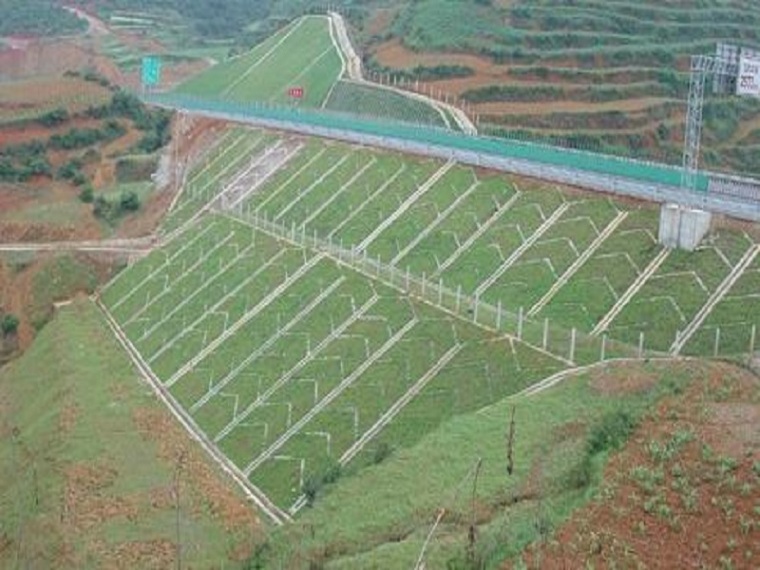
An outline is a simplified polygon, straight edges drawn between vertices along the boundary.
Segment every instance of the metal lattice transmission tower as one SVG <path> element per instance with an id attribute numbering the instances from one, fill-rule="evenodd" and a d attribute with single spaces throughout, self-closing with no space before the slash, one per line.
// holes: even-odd
<path id="1" fill-rule="evenodd" d="M 727 81 L 737 76 L 739 68 L 738 62 L 721 55 L 719 49 L 719 55 L 715 56 L 696 55 L 691 57 L 690 78 L 683 158 L 683 168 L 681 180 L 681 185 L 685 190 L 693 191 L 697 190 L 697 179 L 703 117 L 705 83 L 708 76 L 714 76 L 714 91 L 725 91 L 717 86 L 726 85 Z"/>

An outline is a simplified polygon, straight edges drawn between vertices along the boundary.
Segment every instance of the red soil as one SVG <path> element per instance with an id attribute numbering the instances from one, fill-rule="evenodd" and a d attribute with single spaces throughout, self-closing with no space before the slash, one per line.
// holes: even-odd
<path id="1" fill-rule="evenodd" d="M 555 569 L 574 568 L 760 568 L 760 511 L 760 382 L 756 376 L 727 364 L 692 366 L 693 381 L 684 394 L 666 399 L 638 428 L 626 448 L 609 462 L 598 498 L 575 513 L 546 544 L 536 544 L 523 556 L 529 568 Z M 646 387 L 646 377 L 624 380 L 627 388 Z M 593 384 L 603 393 L 608 393 L 614 382 L 606 381 Z"/>

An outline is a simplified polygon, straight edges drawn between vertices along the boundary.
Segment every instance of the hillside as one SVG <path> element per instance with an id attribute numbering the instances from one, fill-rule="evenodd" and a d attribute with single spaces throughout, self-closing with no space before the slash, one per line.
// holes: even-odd
<path id="1" fill-rule="evenodd" d="M 512 568 L 514 557 L 523 557 L 526 564 L 514 563 L 515 568 L 635 567 L 672 568 L 698 556 L 707 565 L 733 563 L 735 568 L 750 568 L 757 559 L 758 520 L 758 439 L 753 428 L 758 417 L 760 386 L 755 376 L 726 365 L 654 362 L 646 364 L 611 364 L 569 376 L 562 384 L 541 393 L 510 398 L 451 421 L 409 449 L 398 450 L 360 472 L 327 487 L 324 496 L 294 524 L 274 533 L 261 557 L 266 560 L 285 560 L 289 568 L 306 568 L 309 562 L 331 569 L 376 568 L 414 568 L 423 561 L 426 568 Z M 509 473 L 506 437 L 514 416 L 514 471 Z M 714 517 L 725 525 L 719 532 L 703 532 L 705 517 Z"/>
<path id="2" fill-rule="evenodd" d="M 648 413 L 622 452 L 614 456 L 606 468 L 597 499 L 577 511 L 549 537 L 534 544 L 523 556 L 527 566 L 554 569 L 586 567 L 666 568 L 687 567 L 756 568 L 760 563 L 757 547 L 760 541 L 760 382 L 756 375 L 721 363 L 708 366 L 691 366 L 691 381 Z M 635 389 L 651 381 L 651 377 L 639 370 L 621 370 L 598 378 L 594 381 L 604 394 Z M 526 565 L 514 564 L 503 568 L 520 568 Z"/>
<path id="3" fill-rule="evenodd" d="M 658 241 L 659 204 L 486 169 L 481 155 L 453 154 L 441 158 L 315 136 L 195 116 L 194 105 L 225 111 L 261 106 L 259 113 L 329 128 L 384 129 L 434 144 L 459 140 L 460 148 L 537 161 L 548 170 L 572 166 L 649 183 L 680 184 L 679 168 L 478 136 L 460 110 L 406 90 L 456 98 L 479 118 L 482 131 L 678 162 L 688 54 L 712 50 L 716 39 L 755 42 L 760 33 L 752 8 L 742 0 L 662 3 L 588 0 L 396 0 L 338 3 L 349 23 L 309 1 L 94 0 L 85 6 L 89 32 L 67 38 L 10 38 L 0 56 L 0 498 L 0 568 L 214 568 L 485 570 L 585 568 L 760 568 L 760 390 L 757 331 L 760 326 L 760 232 L 757 225 L 714 215 L 709 232 L 694 251 L 670 250 Z M 752 173 L 760 134 L 760 103 L 723 98 L 707 102 L 706 163 Z M 134 94 L 144 54 L 157 54 L 165 64 L 161 86 L 142 100 Z M 362 49 L 363 71 L 350 43 Z M 697 189 L 710 192 L 703 172 Z"/>
<path id="4" fill-rule="evenodd" d="M 198 568 L 217 567 L 246 558 L 263 532 L 254 513 L 232 489 L 139 379 L 95 307 L 82 298 L 60 312 L 25 355 L 0 371 L 0 567 L 79 568 L 93 565 L 104 568 L 166 568 L 176 563 L 178 532 L 182 558 Z"/>
<path id="5" fill-rule="evenodd" d="M 760 309 L 750 290 L 757 277 L 758 246 L 745 226 L 718 225 L 697 252 L 671 252 L 656 244 L 657 208 L 430 159 L 290 134 L 240 127 L 228 130 L 189 177 L 161 232 L 167 238 L 160 248 L 122 272 L 99 293 L 101 303 L 153 380 L 172 396 L 172 405 L 230 462 L 232 470 L 266 506 L 262 513 L 282 527 L 254 560 L 289 560 L 296 569 L 310 562 L 338 568 L 402 568 L 414 560 L 437 518 L 441 536 L 431 546 L 432 568 L 469 556 L 462 546 L 471 523 L 482 540 L 476 551 L 492 568 L 558 526 L 593 494 L 603 462 L 625 438 L 606 434 L 621 429 L 627 434 L 660 395 L 679 395 L 682 384 L 700 377 L 703 365 L 695 361 L 652 368 L 646 359 L 682 353 L 703 357 L 718 355 L 743 361 L 754 354 L 753 335 Z M 512 494 L 527 493 L 528 514 L 512 513 L 502 487 L 510 398 L 529 411 L 518 420 L 519 446 L 527 444 Z M 520 391 L 580 365 L 593 365 L 624 388 L 611 390 L 608 401 L 572 382 L 533 399 Z M 481 450 L 485 460 L 478 477 L 483 492 L 473 514 L 466 501 L 478 459 L 472 450 Z M 546 497 L 529 488 L 535 456 L 546 455 Z M 547 418 L 585 424 L 556 439 L 546 435 Z M 627 379 L 651 374 L 657 377 L 629 395 Z M 601 362 L 619 357 L 640 358 L 630 370 Z M 439 501 L 449 488 L 453 499 Z"/>
<path id="6" fill-rule="evenodd" d="M 341 58 L 331 39 L 329 19 L 322 16 L 310 16 L 295 20 L 249 52 L 220 64 L 180 85 L 177 92 L 249 103 L 258 102 L 300 104 L 319 107 L 327 96 L 330 89 L 341 73 Z M 303 88 L 302 101 L 289 96 L 289 88 Z"/>
<path id="7" fill-rule="evenodd" d="M 448 127 L 457 125 L 447 112 L 433 106 L 423 98 L 411 95 L 394 87 L 380 87 L 363 79 L 360 70 L 352 70 L 337 40 L 337 27 L 343 25 L 343 20 L 338 21 L 332 16 L 312 15 L 296 19 L 250 50 L 228 59 L 191 78 L 174 89 L 175 93 L 213 100 L 222 107 L 232 104 L 257 105 L 274 105 L 294 107 L 320 107 L 336 112 L 358 114 L 378 118 Z"/>
<path id="8" fill-rule="evenodd" d="M 170 112 L 146 108 L 137 98 L 113 85 L 106 79 L 91 71 L 83 74 L 71 71 L 63 75 L 0 83 L 0 202 L 3 206 L 0 216 L 0 236 L 5 242 L 91 239 L 113 235 L 124 222 L 140 216 L 155 194 L 152 176 L 159 168 L 160 156 L 171 137 L 172 124 Z M 165 180 L 157 179 L 163 188 L 168 184 Z"/>
<path id="9" fill-rule="evenodd" d="M 419 2 L 399 2 L 358 23 L 366 66 L 373 71 L 394 74 L 414 83 L 419 77 L 421 90 L 440 90 L 470 103 L 487 132 L 543 140 L 571 146 L 680 163 L 690 54 L 714 54 L 716 42 L 722 41 L 751 46 L 760 45 L 756 11 L 749 3 L 720 1 L 668 3 L 654 2 L 601 2 L 590 0 L 567 3 L 559 0 L 500 2 L 426 0 Z M 757 124 L 760 108 L 756 101 L 708 97 L 705 110 L 704 163 L 709 167 L 757 174 Z"/>

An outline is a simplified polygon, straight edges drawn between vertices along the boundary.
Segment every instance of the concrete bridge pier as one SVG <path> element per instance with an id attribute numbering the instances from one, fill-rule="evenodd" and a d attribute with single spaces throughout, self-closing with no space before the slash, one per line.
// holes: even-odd
<path id="1" fill-rule="evenodd" d="M 660 244 L 668 248 L 692 251 L 697 247 L 708 232 L 711 226 L 712 214 L 706 211 L 682 206 L 675 204 L 663 204 L 661 208 L 658 239 Z"/>

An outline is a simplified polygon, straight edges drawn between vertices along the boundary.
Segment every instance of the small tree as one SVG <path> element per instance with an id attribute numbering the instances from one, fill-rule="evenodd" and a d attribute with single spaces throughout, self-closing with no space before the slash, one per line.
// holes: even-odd
<path id="1" fill-rule="evenodd" d="M 3 336 L 8 336 L 16 334 L 19 324 L 19 319 L 14 315 L 10 313 L 4 315 L 0 321 L 0 332 L 2 332 Z"/>
<path id="2" fill-rule="evenodd" d="M 83 188 L 80 192 L 78 196 L 80 201 L 84 203 L 92 203 L 94 200 L 94 191 L 92 185 L 88 183 L 86 183 Z"/>
<path id="3" fill-rule="evenodd" d="M 97 217 L 109 221 L 113 218 L 113 204 L 103 196 L 97 196 L 94 200 L 93 214 Z"/>
<path id="4" fill-rule="evenodd" d="M 140 201 L 138 195 L 133 191 L 128 191 L 122 193 L 120 197 L 119 205 L 121 211 L 126 212 L 132 212 L 137 211 L 140 207 Z"/>

